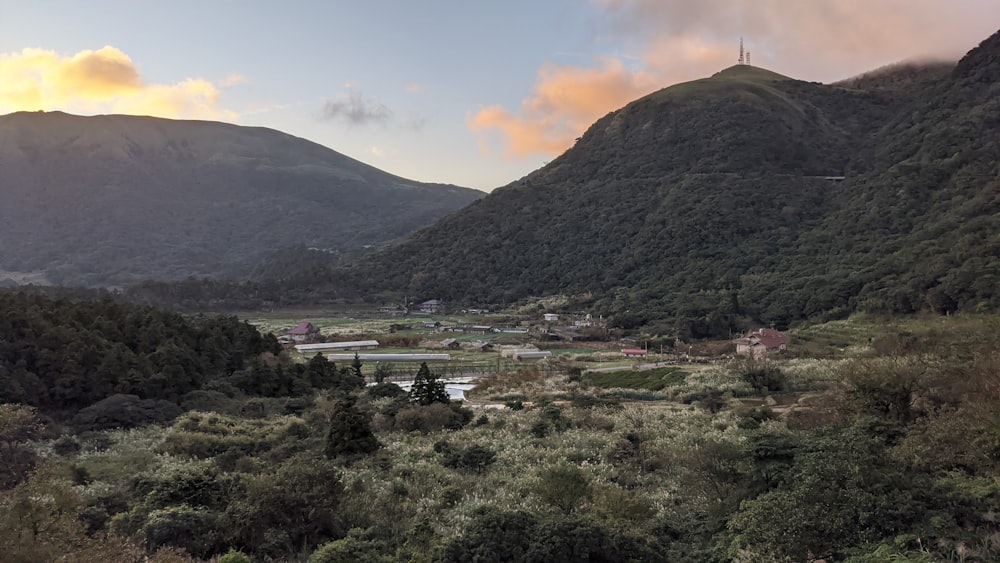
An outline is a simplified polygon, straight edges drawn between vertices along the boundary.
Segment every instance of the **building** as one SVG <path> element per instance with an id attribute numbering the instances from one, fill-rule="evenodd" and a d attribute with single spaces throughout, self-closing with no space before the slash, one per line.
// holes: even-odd
<path id="1" fill-rule="evenodd" d="M 790 337 L 776 330 L 768 328 L 761 328 L 733 341 L 736 346 L 736 354 L 746 356 L 753 358 L 765 358 L 770 355 L 775 353 L 779 353 L 785 350 L 790 342 Z"/>
<path id="2" fill-rule="evenodd" d="M 313 342 L 319 338 L 320 334 L 320 329 L 308 322 L 303 321 L 296 326 L 288 330 L 287 334 L 290 338 L 292 342 L 301 343 Z"/>
<path id="3" fill-rule="evenodd" d="M 379 345 L 378 341 L 372 340 L 366 341 L 357 341 L 335 342 L 308 344 L 300 344 L 295 346 L 296 350 L 301 353 L 310 353 L 331 351 L 376 349 Z"/>
<path id="4" fill-rule="evenodd" d="M 625 348 L 621 350 L 622 355 L 626 357 L 645 357 L 647 354 L 647 350 L 643 349 L 633 348 Z"/>
<path id="5" fill-rule="evenodd" d="M 445 347 L 451 349 L 457 349 L 461 346 L 458 340 L 454 338 L 449 338 L 441 341 L 441 344 Z"/>
<path id="6" fill-rule="evenodd" d="M 391 304 L 393 305 L 386 305 L 379 308 L 379 313 L 391 317 L 401 317 L 407 315 L 407 309 L 401 305 Z"/>
<path id="7" fill-rule="evenodd" d="M 488 342 L 477 341 L 473 343 L 473 347 L 482 352 L 490 352 L 494 350 L 494 346 Z"/>
<path id="8" fill-rule="evenodd" d="M 543 320 L 547 322 L 555 322 L 559 320 L 559 315 L 554 313 L 547 313 L 543 314 Z"/>
<path id="9" fill-rule="evenodd" d="M 420 304 L 420 311 L 424 313 L 432 314 L 442 312 L 444 311 L 444 305 L 443 301 L 435 299 L 431 299 Z"/>

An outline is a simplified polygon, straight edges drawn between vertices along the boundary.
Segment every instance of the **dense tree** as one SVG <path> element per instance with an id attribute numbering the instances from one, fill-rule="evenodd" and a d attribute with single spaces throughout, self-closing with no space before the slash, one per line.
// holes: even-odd
<path id="1" fill-rule="evenodd" d="M 439 380 L 430 370 L 425 362 L 422 362 L 415 376 L 410 392 L 410 399 L 419 405 L 426 406 L 435 403 L 450 404 L 450 398 L 445 387 L 444 382 Z"/>
<path id="2" fill-rule="evenodd" d="M 357 398 L 353 395 L 343 395 L 335 402 L 327 437 L 325 453 L 331 459 L 347 459 L 372 453 L 378 450 L 381 445 L 371 429 L 371 414 L 364 412 L 357 406 Z"/>

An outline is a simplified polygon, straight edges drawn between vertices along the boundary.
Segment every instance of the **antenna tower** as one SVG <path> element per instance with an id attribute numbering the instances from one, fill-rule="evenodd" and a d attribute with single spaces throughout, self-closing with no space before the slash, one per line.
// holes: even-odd
<path id="1" fill-rule="evenodd" d="M 748 67 L 749 66 L 751 65 L 750 52 L 751 51 L 746 51 L 745 63 Z"/>
<path id="2" fill-rule="evenodd" d="M 741 65 L 745 64 L 744 47 L 743 43 L 743 39 L 741 36 L 740 41 L 740 50 L 739 55 L 738 64 Z"/>

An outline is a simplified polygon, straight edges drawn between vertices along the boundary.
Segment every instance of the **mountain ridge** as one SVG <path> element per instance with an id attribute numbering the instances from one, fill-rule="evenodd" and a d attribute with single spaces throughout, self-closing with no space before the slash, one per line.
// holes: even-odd
<path id="1" fill-rule="evenodd" d="M 306 245 L 346 252 L 395 240 L 481 197 L 483 193 L 469 188 L 416 182 L 384 172 L 310 141 L 262 127 L 246 127 L 216 122 L 117 115 L 84 117 L 58 112 L 20 112 L 0 117 L 0 191 L 8 203 L 0 212 L 0 237 L 11 242 L 0 253 L 0 271 L 43 272 L 55 283 L 94 285 L 125 284 L 146 278 L 179 279 L 190 276 L 217 276 L 252 266 L 256 260 L 286 246 Z"/>
<path id="2" fill-rule="evenodd" d="M 991 310 L 1000 307 L 1000 242 L 997 231 L 997 159 L 995 86 L 1000 42 L 995 34 L 946 72 L 936 69 L 920 75 L 912 88 L 887 88 L 882 84 L 819 84 L 792 79 L 763 69 L 733 67 L 711 77 L 666 88 L 634 101 L 596 121 L 573 146 L 551 163 L 417 234 L 350 273 L 358 286 L 467 303 L 508 303 L 532 296 L 577 295 L 577 305 L 616 316 L 623 327 L 657 323 L 684 336 L 718 335 L 756 322 L 781 326 L 800 320 L 843 315 L 858 310 L 889 312 Z"/>

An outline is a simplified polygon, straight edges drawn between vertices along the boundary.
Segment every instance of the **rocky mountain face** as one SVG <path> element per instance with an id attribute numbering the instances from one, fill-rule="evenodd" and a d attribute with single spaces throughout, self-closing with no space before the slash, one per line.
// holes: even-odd
<path id="1" fill-rule="evenodd" d="M 0 117 L 0 278 L 69 285 L 121 285 L 144 279 L 172 280 L 193 276 L 213 277 L 254 268 L 258 261 L 285 247 L 314 247 L 333 256 L 401 238 L 482 197 L 483 192 L 455 186 L 420 183 L 391 175 L 317 144 L 273 130 L 202 121 L 182 121 L 119 115 L 83 117 L 56 112 L 18 113 Z"/>

